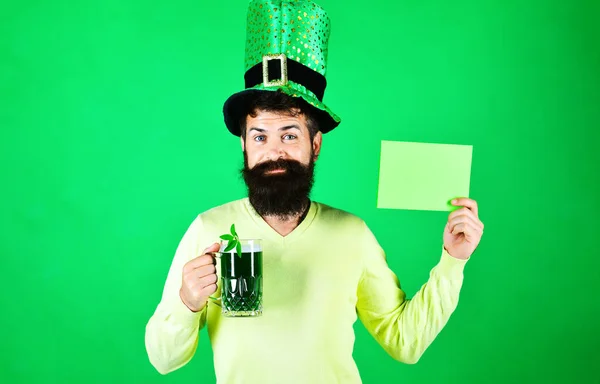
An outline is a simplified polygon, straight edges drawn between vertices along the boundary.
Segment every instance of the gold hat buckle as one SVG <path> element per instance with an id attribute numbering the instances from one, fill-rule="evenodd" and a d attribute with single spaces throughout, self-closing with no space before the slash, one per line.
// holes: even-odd
<path id="1" fill-rule="evenodd" d="M 265 87 L 280 86 L 287 85 L 288 81 L 287 64 L 287 58 L 285 54 L 280 54 L 276 55 L 263 55 L 263 67 L 262 65 L 263 72 L 263 84 Z M 272 60 L 276 60 L 278 59 L 281 63 L 281 78 L 269 82 L 268 62 Z"/>

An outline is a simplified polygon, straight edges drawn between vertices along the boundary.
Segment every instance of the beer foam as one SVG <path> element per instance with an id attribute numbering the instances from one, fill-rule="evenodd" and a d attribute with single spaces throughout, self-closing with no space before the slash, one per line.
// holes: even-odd
<path id="1" fill-rule="evenodd" d="M 245 243 L 243 244 L 242 245 L 242 253 L 262 252 L 262 246 L 261 244 L 253 243 Z M 227 244 L 223 244 L 220 250 L 220 252 L 224 252 L 225 247 L 226 248 Z M 230 251 L 226 253 L 235 253 L 236 249 L 235 248 Z"/>

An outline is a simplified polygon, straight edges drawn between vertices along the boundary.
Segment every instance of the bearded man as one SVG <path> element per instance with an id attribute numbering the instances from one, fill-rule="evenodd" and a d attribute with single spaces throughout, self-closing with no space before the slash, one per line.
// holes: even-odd
<path id="1" fill-rule="evenodd" d="M 325 74 L 330 22 L 326 12 L 312 1 L 254 0 L 249 5 L 246 53 L 245 89 L 231 96 L 224 105 L 224 121 L 230 132 L 239 137 L 244 157 L 243 177 L 248 189 L 248 197 L 210 209 L 198 215 L 182 238 L 168 274 L 162 297 L 146 328 L 146 346 L 150 361 L 160 373 L 167 374 L 187 364 L 196 352 L 200 330 L 207 327 L 213 351 L 215 371 L 218 383 L 361 383 L 360 375 L 352 356 L 354 344 L 353 325 L 358 318 L 387 353 L 400 362 L 415 363 L 440 332 L 457 306 L 465 265 L 478 245 L 483 231 L 476 202 L 468 198 L 460 198 L 453 204 L 464 207 L 450 213 L 444 231 L 439 262 L 432 269 L 428 280 L 412 299 L 407 299 L 395 274 L 388 267 L 385 254 L 365 222 L 355 215 L 310 199 L 314 167 L 320 153 L 324 134 L 337 127 L 341 121 L 322 101 L 325 88 Z M 215 266 L 215 253 L 220 251 L 219 236 L 228 232 L 232 222 L 244 238 L 261 239 L 263 244 L 264 312 L 253 318 L 232 318 L 223 316 L 220 304 L 211 298 L 221 290 L 219 271 Z"/>

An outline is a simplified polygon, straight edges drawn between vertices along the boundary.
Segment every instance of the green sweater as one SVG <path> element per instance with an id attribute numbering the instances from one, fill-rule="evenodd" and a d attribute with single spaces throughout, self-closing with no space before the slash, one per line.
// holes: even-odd
<path id="1" fill-rule="evenodd" d="M 444 326 L 457 305 L 466 261 L 451 257 L 442 246 L 440 262 L 431 270 L 429 279 L 412 299 L 407 299 L 396 276 L 387 265 L 384 252 L 363 220 L 351 214 L 313 201 L 305 220 L 285 238 L 272 229 L 256 212 L 246 198 L 211 209 L 197 216 L 181 240 L 169 271 L 161 300 L 146 327 L 146 347 L 151 364 L 162 374 L 176 370 L 190 361 L 196 351 L 200 330 L 206 325 L 213 351 L 215 371 L 218 383 L 361 383 L 360 375 L 352 356 L 355 337 L 353 327 L 358 316 L 368 331 L 394 359 L 408 364 L 416 363 Z M 221 308 L 211 302 L 200 312 L 192 313 L 179 298 L 183 266 L 229 230 L 233 222 L 241 238 L 261 238 L 263 246 L 263 315 L 255 318 L 228 318 L 221 315 Z"/>

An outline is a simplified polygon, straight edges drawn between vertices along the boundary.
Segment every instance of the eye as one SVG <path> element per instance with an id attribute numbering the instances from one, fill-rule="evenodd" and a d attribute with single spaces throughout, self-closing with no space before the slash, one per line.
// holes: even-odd
<path id="1" fill-rule="evenodd" d="M 266 136 L 264 135 L 258 135 L 254 137 L 253 140 L 257 142 L 261 142 L 265 140 L 266 140 Z"/>
<path id="2" fill-rule="evenodd" d="M 291 134 L 287 134 L 283 136 L 283 139 L 286 140 L 293 140 L 297 138 L 295 135 Z"/>

